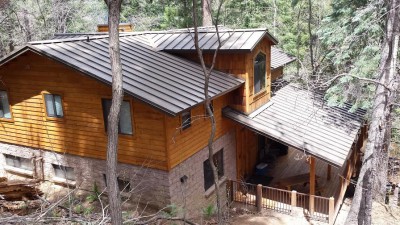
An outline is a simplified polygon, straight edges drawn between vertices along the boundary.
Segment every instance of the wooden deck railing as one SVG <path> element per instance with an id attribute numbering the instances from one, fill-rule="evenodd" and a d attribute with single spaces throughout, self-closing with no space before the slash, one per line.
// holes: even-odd
<path id="1" fill-rule="evenodd" d="M 238 202 L 250 205 L 255 206 L 259 212 L 264 208 L 283 213 L 291 214 L 294 207 L 299 207 L 305 209 L 304 211 L 310 219 L 317 220 L 333 224 L 335 215 L 334 204 L 334 197 L 329 198 L 301 193 L 264 186 L 241 182 L 233 181 L 229 180 L 227 183 L 228 198 L 233 202 Z M 314 204 L 310 204 L 310 200 L 314 200 Z"/>

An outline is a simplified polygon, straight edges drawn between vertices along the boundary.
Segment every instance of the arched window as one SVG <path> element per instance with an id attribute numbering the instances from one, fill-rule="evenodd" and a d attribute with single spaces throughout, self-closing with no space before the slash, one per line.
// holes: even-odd
<path id="1" fill-rule="evenodd" d="M 254 61 L 254 95 L 262 90 L 265 89 L 266 83 L 266 55 L 261 52 L 259 52 Z"/>

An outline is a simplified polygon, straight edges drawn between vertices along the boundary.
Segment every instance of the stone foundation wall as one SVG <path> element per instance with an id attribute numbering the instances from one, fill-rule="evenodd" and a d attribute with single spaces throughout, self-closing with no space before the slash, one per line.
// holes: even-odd
<path id="1" fill-rule="evenodd" d="M 170 171 L 170 172 L 120 163 L 118 166 L 118 175 L 124 180 L 128 180 L 135 189 L 132 193 L 132 201 L 136 201 L 140 199 L 141 203 L 161 208 L 173 203 L 181 209 L 186 209 L 186 216 L 191 217 L 197 217 L 202 214 L 202 210 L 211 205 L 215 204 L 215 195 L 213 186 L 209 189 L 205 191 L 204 184 L 204 177 L 203 162 L 208 159 L 208 148 L 205 147 L 188 159 L 181 163 Z M 99 160 L 86 157 L 82 157 L 20 146 L 3 143 L 0 142 L 0 176 L 4 176 L 10 179 L 20 179 L 24 177 L 19 174 L 5 169 L 6 162 L 4 154 L 12 155 L 25 158 L 31 158 L 35 162 L 34 177 L 42 179 L 55 191 L 65 187 L 67 185 L 56 182 L 53 164 L 74 168 L 74 172 L 76 180 L 74 185 L 81 190 L 92 191 L 95 182 L 101 192 L 105 187 L 105 182 L 104 178 L 106 163 L 104 160 Z M 220 188 L 222 199 L 222 204 L 226 205 L 225 180 L 236 178 L 236 150 L 235 131 L 233 129 L 215 141 L 213 145 L 215 153 L 223 149 L 224 175 L 220 181 Z M 180 181 L 183 176 L 188 176 L 184 183 Z"/>
<path id="2" fill-rule="evenodd" d="M 74 172 L 76 180 L 75 185 L 78 189 L 83 190 L 91 191 L 96 183 L 101 192 L 106 186 L 104 176 L 106 168 L 106 164 L 105 160 L 99 160 L 86 157 L 81 157 L 67 154 L 63 154 L 37 149 L 3 143 L 0 142 L 0 176 L 4 176 L 10 179 L 27 179 L 28 177 L 5 169 L 6 162 L 4 154 L 12 155 L 25 158 L 32 158 L 36 166 L 35 170 L 37 178 L 43 178 L 47 183 L 51 183 L 54 191 L 61 190 L 62 187 L 69 186 L 73 182 L 64 183 L 56 182 L 53 166 L 52 164 L 60 165 L 74 168 Z M 157 207 L 164 207 L 170 203 L 169 179 L 167 171 L 160 170 L 120 163 L 118 166 L 118 174 L 121 179 L 131 182 L 131 186 L 134 190 L 130 193 L 124 193 L 123 196 L 131 196 L 133 202 L 140 200 L 142 203 Z"/>
<path id="3" fill-rule="evenodd" d="M 213 186 L 206 191 L 204 187 L 204 177 L 203 162 L 208 159 L 208 147 L 206 147 L 201 150 L 171 170 L 169 176 L 171 202 L 176 205 L 181 209 L 186 209 L 187 217 L 199 217 L 205 208 L 215 203 L 216 199 Z M 220 190 L 222 198 L 222 205 L 226 205 L 226 179 L 236 179 L 236 150 L 235 131 L 232 130 L 216 140 L 213 145 L 214 153 L 215 153 L 223 149 L 224 163 L 224 176 L 220 181 Z M 181 181 L 182 176 L 187 176 L 187 180 L 183 183 Z"/>

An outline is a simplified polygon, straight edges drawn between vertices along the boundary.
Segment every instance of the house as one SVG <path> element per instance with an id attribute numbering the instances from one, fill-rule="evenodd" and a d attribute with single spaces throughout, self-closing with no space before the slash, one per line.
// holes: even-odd
<path id="1" fill-rule="evenodd" d="M 105 189 L 106 123 L 111 97 L 111 73 L 108 51 L 108 35 L 98 34 L 65 34 L 56 36 L 54 40 L 32 42 L 0 60 L 1 91 L 0 124 L 0 171 L 3 176 L 23 176 L 65 186 L 89 190 L 95 185 Z M 185 206 L 191 216 L 201 213 L 201 209 L 209 205 L 214 197 L 213 179 L 209 168 L 207 143 L 210 130 L 210 124 L 203 105 L 203 93 L 204 77 L 194 47 L 190 29 L 165 31 L 121 33 L 120 40 L 125 96 L 121 111 L 118 159 L 120 163 L 118 167 L 119 182 L 122 193 L 134 192 L 132 197 L 150 205 L 161 207 L 171 204 L 181 205 L 185 202 L 191 202 Z M 220 36 L 223 43 L 210 79 L 209 91 L 217 125 L 214 143 L 214 159 L 219 166 L 220 185 L 225 184 L 227 180 L 251 179 L 257 165 L 267 158 L 276 160 L 277 152 L 270 150 L 271 145 L 278 146 L 278 153 L 284 155 L 290 151 L 300 152 L 310 157 L 312 171 L 308 175 L 311 184 L 315 183 L 315 159 L 351 174 L 359 148 L 354 148 L 362 124 L 362 112 L 350 113 L 344 109 L 328 108 L 304 90 L 293 85 L 288 85 L 271 98 L 271 81 L 282 74 L 281 67 L 294 60 L 273 47 L 279 42 L 265 29 L 230 29 L 221 27 Z M 213 52 L 217 47 L 217 36 L 215 29 L 206 27 L 199 30 L 199 43 L 204 52 L 206 63 L 211 63 Z M 275 57 L 274 52 L 278 53 L 286 57 Z M 321 110 L 308 109 L 314 106 Z M 297 102 L 300 106 L 294 109 Z"/>

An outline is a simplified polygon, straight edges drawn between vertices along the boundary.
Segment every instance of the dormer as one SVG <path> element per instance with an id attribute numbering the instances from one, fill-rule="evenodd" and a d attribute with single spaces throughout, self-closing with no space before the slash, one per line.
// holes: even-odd
<path id="1" fill-rule="evenodd" d="M 216 62 L 215 69 L 223 72 L 228 73 L 245 80 L 245 85 L 236 90 L 232 94 L 232 98 L 230 106 L 246 114 L 249 114 L 263 105 L 268 102 L 271 96 L 271 47 L 279 42 L 264 28 L 256 29 L 231 29 L 219 26 L 219 35 L 221 42 L 221 47 L 218 53 Z M 194 45 L 193 38 L 193 28 L 188 29 L 154 32 L 149 32 L 144 35 L 154 44 L 152 45 L 159 50 L 164 51 L 195 61 L 199 61 Z M 200 27 L 198 31 L 199 33 L 199 44 L 204 56 L 206 64 L 211 64 L 214 52 L 218 46 L 218 36 L 215 27 Z"/>

